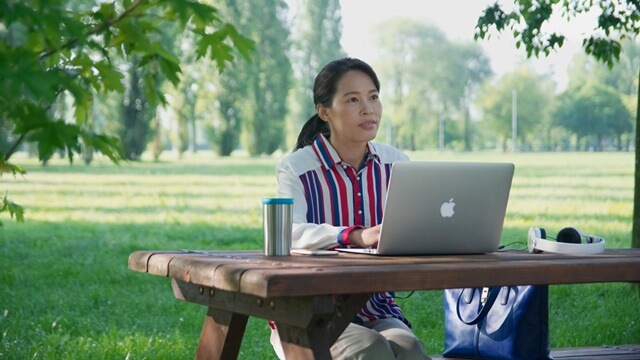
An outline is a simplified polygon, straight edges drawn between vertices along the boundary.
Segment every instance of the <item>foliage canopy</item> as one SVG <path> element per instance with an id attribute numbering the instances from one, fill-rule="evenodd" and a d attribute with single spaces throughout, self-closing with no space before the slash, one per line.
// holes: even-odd
<path id="1" fill-rule="evenodd" d="M 605 0 L 601 1 L 585 0 L 515 0 L 514 11 L 505 11 L 498 2 L 486 8 L 482 16 L 478 18 L 475 39 L 488 37 L 492 27 L 498 31 L 511 30 L 516 40 L 516 47 L 524 46 L 528 56 L 548 55 L 552 51 L 563 46 L 566 36 L 557 32 L 548 33 L 542 29 L 545 23 L 549 22 L 554 11 L 559 12 L 563 18 L 569 21 L 579 14 L 599 10 L 597 21 L 596 31 L 584 37 L 582 43 L 586 53 L 606 63 L 611 67 L 620 56 L 622 39 L 636 36 L 640 30 L 640 0 Z"/>
<path id="2" fill-rule="evenodd" d="M 89 3 L 60 0 L 7 0 L 0 3 L 0 122 L 10 124 L 12 141 L 8 149 L 0 149 L 0 173 L 25 173 L 20 166 L 12 164 L 8 161 L 23 142 L 36 143 L 40 160 L 48 159 L 57 151 L 64 151 L 71 162 L 83 145 L 99 151 L 116 163 L 125 157 L 116 137 L 94 133 L 86 124 L 95 94 L 113 91 L 124 92 L 124 70 L 117 65 L 128 61 L 133 55 L 140 59 L 138 66 L 147 68 L 140 82 L 151 104 L 167 103 L 157 83 L 161 77 L 176 85 L 180 80 L 180 61 L 161 41 L 160 35 L 168 26 L 178 25 L 181 30 L 192 32 L 196 37 L 197 57 L 210 57 L 221 71 L 239 54 L 247 59 L 253 50 L 253 42 L 239 33 L 235 27 L 221 18 L 216 8 L 193 0 L 116 0 L 108 3 L 97 1 Z M 64 118 L 52 110 L 63 93 L 70 94 L 73 101 L 74 111 L 72 119 Z M 14 206 L 18 219 L 22 218 L 22 209 Z M 0 212 L 10 208 L 6 199 Z"/>

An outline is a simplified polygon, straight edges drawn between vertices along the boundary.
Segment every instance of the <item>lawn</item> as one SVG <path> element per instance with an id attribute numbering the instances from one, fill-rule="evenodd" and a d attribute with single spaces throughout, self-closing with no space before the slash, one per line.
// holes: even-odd
<path id="1" fill-rule="evenodd" d="M 193 357 L 206 308 L 174 300 L 168 279 L 127 270 L 127 258 L 132 251 L 143 249 L 261 249 L 261 197 L 276 195 L 274 168 L 280 156 L 252 158 L 240 155 L 222 159 L 206 152 L 178 161 L 168 157 L 159 163 L 142 162 L 113 165 L 99 158 L 89 167 L 56 159 L 44 168 L 31 159 L 15 158 L 14 163 L 24 164 L 28 173 L 24 178 L 0 177 L 0 190 L 26 207 L 26 223 L 16 223 L 3 212 L 0 236 L 0 359 L 189 359 Z M 608 249 L 630 247 L 634 159 L 632 153 L 555 153 L 529 154 L 424 152 L 409 154 L 414 159 L 434 159 L 515 162 L 516 169 L 501 241 L 510 248 L 524 248 L 529 226 L 544 227 L 552 235 L 565 226 L 575 226 L 586 232 L 605 237 Z M 604 284 L 562 285 L 550 287 L 550 332 L 553 347 L 640 343 L 640 299 L 638 291 L 629 284 Z M 443 345 L 442 291 L 426 291 L 398 300 L 431 354 L 441 352 Z M 251 319 L 241 349 L 241 359 L 275 359 L 268 340 L 269 331 L 265 320 Z"/>

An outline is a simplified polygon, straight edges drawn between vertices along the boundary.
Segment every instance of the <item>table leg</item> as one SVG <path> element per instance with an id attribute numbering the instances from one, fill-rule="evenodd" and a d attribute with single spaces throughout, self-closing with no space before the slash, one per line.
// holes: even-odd
<path id="1" fill-rule="evenodd" d="M 332 297 L 315 298 L 315 304 L 319 309 L 327 305 L 334 310 L 328 314 L 316 314 L 305 327 L 298 326 L 276 321 L 276 325 L 283 349 L 287 359 L 331 359 L 330 347 L 342 333 L 370 296 L 370 294 L 352 294 Z"/>
<path id="2" fill-rule="evenodd" d="M 271 298 L 265 299 L 239 293 L 217 290 L 172 278 L 172 286 L 177 299 L 208 306 L 208 310 L 195 359 L 236 359 L 249 315 L 272 320 L 276 323 L 283 348 L 288 359 L 330 359 L 330 348 L 371 295 L 367 294 L 356 294 L 333 296 L 329 295 L 298 297 Z"/>
<path id="3" fill-rule="evenodd" d="M 248 316 L 208 307 L 208 311 L 204 323 L 195 357 L 196 360 L 220 359 L 237 359 L 241 343 L 247 323 Z"/>
<path id="4" fill-rule="evenodd" d="M 305 329 L 280 323 L 276 325 L 278 330 L 283 350 L 287 359 L 331 359 L 330 348 L 331 345 L 328 340 L 325 332 L 320 329 Z"/>

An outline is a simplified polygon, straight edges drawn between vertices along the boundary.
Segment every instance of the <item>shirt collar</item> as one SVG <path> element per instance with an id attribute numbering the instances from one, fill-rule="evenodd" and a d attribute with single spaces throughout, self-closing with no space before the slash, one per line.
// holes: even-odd
<path id="1" fill-rule="evenodd" d="M 324 167 L 328 169 L 340 164 L 343 162 L 337 152 L 326 137 L 320 133 L 311 145 L 316 155 Z M 373 159 L 379 162 L 379 156 L 376 147 L 371 142 L 367 142 L 367 157 L 366 161 Z"/>

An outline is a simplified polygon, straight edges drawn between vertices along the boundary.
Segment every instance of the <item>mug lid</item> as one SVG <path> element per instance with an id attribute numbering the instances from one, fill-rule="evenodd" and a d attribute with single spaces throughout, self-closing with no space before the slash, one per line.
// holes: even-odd
<path id="1" fill-rule="evenodd" d="M 263 198 L 262 200 L 262 204 L 267 205 L 287 204 L 292 204 L 294 203 L 293 198 Z"/>

